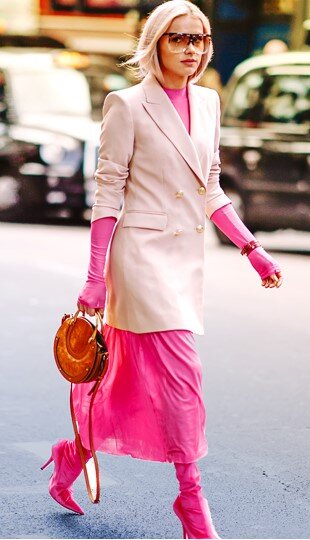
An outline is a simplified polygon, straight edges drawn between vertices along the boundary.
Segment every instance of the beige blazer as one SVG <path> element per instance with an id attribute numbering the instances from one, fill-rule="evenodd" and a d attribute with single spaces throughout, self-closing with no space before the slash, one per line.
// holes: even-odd
<path id="1" fill-rule="evenodd" d="M 190 115 L 191 121 L 190 136 L 170 100 L 154 76 L 149 74 L 141 83 L 130 88 L 110 93 L 104 103 L 98 165 L 95 175 L 97 187 L 92 220 L 114 215 L 118 220 L 112 236 L 105 269 L 107 291 L 106 320 L 109 325 L 138 333 L 179 329 L 187 329 L 203 335 L 205 250 L 205 220 L 216 210 L 231 201 L 224 193 L 219 184 L 220 163 L 219 147 L 220 112 L 218 94 L 213 90 L 189 84 Z"/>

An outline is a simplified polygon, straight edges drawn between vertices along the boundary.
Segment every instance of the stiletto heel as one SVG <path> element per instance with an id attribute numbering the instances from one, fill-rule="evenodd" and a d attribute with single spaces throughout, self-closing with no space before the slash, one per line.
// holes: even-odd
<path id="1" fill-rule="evenodd" d="M 187 463 L 178 463 L 174 463 L 178 480 L 180 485 L 180 493 L 173 504 L 173 509 L 182 524 L 183 530 L 183 538 L 194 539 L 220 539 L 213 524 L 207 499 L 203 497 L 202 490 L 200 483 L 201 479 L 199 470 L 195 462 Z"/>
<path id="2" fill-rule="evenodd" d="M 44 470 L 53 460 L 54 462 L 52 455 L 51 455 L 49 459 L 39 468 L 42 470 Z"/>
<path id="3" fill-rule="evenodd" d="M 53 460 L 55 468 L 49 482 L 49 492 L 52 498 L 60 505 L 78 514 L 83 515 L 84 513 L 83 509 L 79 506 L 73 498 L 72 485 L 82 471 L 82 467 L 81 460 L 74 441 L 60 440 L 57 444 L 53 445 L 51 457 L 42 465 L 41 469 L 44 470 Z"/>
<path id="4" fill-rule="evenodd" d="M 182 507 L 179 495 L 173 503 L 173 510 L 182 523 L 183 531 L 183 538 L 194 539 L 204 538 L 205 539 L 220 539 L 213 525 L 207 500 L 204 497 L 201 511 L 197 511 L 195 508 L 186 509 Z"/>

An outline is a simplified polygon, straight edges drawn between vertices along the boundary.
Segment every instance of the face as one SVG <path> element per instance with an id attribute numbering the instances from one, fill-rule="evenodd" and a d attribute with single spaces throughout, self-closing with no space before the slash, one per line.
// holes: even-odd
<path id="1" fill-rule="evenodd" d="M 175 53 L 170 51 L 169 46 L 169 36 L 163 35 L 158 42 L 158 52 L 160 65 L 164 78 L 165 84 L 180 87 L 186 85 L 188 77 L 195 73 L 199 66 L 202 58 L 200 54 L 195 52 L 192 42 L 188 45 L 184 52 Z M 202 21 L 198 18 L 191 15 L 187 14 L 175 18 L 171 23 L 165 33 L 174 32 L 179 33 L 200 34 L 205 32 Z"/>

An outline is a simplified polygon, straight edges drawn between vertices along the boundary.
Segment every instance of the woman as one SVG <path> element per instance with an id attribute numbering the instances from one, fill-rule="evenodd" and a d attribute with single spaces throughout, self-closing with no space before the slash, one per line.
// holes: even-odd
<path id="1" fill-rule="evenodd" d="M 97 310 L 106 316 L 105 337 L 110 353 L 109 370 L 96 398 L 94 436 L 96 450 L 119 455 L 130 455 L 138 459 L 173 462 L 181 489 L 172 507 L 183 524 L 184 538 L 218 538 L 201 486 L 197 460 L 207 455 L 208 448 L 205 433 L 206 414 L 203 401 L 201 363 L 196 350 L 193 333 L 203 334 L 203 294 L 206 215 L 244 252 L 260 276 L 264 287 L 280 287 L 282 279 L 278 265 L 263 249 L 240 220 L 219 184 L 220 161 L 219 156 L 219 100 L 216 91 L 193 84 L 201 77 L 212 56 L 212 42 L 209 21 L 196 6 L 184 0 L 171 0 L 157 7 L 149 17 L 140 38 L 136 53 L 129 63 L 137 64 L 142 82 L 134 87 L 109 94 L 104 103 L 98 166 L 96 173 L 97 188 L 91 227 L 91 255 L 87 281 L 78 299 L 78 309 L 92 316 Z M 81 471 L 81 463 L 74 442 L 63 440 L 54 445 L 52 452 L 55 468 L 50 485 L 50 494 L 62 505 L 82 514 L 82 510 L 72 497 L 71 485 Z M 85 452 L 89 457 L 87 427 L 90 383 L 74 386 L 74 402 Z"/>

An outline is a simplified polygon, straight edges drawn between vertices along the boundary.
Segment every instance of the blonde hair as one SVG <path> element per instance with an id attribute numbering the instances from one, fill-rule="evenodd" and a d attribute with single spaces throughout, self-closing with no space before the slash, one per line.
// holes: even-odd
<path id="1" fill-rule="evenodd" d="M 200 19 L 203 25 L 203 30 L 206 34 L 211 32 L 209 19 L 196 5 L 187 0 L 168 0 L 158 6 L 151 12 L 146 21 L 133 56 L 122 64 L 124 66 L 136 66 L 134 69 L 138 78 L 143 79 L 150 71 L 155 75 L 159 82 L 163 84 L 163 76 L 159 60 L 157 46 L 159 40 L 176 17 L 183 15 L 191 15 Z M 208 52 L 202 56 L 201 61 L 198 68 L 194 74 L 188 78 L 188 81 L 195 82 L 201 77 L 212 57 L 213 53 L 212 40 Z"/>

